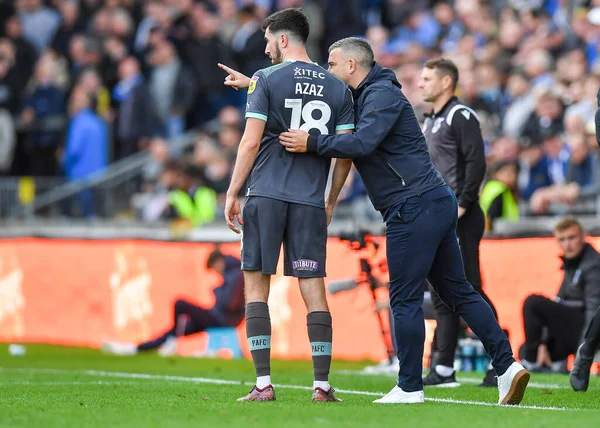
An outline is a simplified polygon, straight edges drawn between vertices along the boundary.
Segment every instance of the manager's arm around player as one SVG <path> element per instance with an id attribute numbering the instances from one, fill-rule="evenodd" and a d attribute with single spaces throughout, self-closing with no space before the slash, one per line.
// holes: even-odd
<path id="1" fill-rule="evenodd" d="M 426 278 L 446 304 L 462 317 L 481 340 L 492 359 L 498 378 L 499 404 L 518 404 L 522 400 L 530 375 L 513 357 L 511 346 L 489 307 L 466 279 L 456 233 L 458 206 L 454 193 L 446 184 L 432 163 L 425 140 L 412 107 L 404 95 L 394 73 L 373 61 L 373 52 L 368 42 L 358 38 L 347 38 L 334 43 L 330 49 L 329 70 L 353 88 L 357 126 L 354 134 L 309 136 L 306 132 L 291 130 L 280 135 L 280 142 L 288 151 L 296 153 L 315 152 L 322 156 L 353 159 L 375 208 L 381 212 L 386 223 L 386 247 L 390 276 L 390 300 L 393 311 L 400 369 L 397 385 L 376 403 L 424 403 L 422 372 L 423 347 L 425 336 L 422 306 L 424 295 L 423 284 Z"/>

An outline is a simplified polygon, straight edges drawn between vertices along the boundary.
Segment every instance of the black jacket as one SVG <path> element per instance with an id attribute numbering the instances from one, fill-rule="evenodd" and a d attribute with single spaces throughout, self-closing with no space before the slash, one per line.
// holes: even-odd
<path id="1" fill-rule="evenodd" d="M 439 112 L 427 115 L 423 126 L 423 130 L 431 156 L 432 161 L 446 182 L 455 193 L 460 206 L 467 209 L 479 200 L 479 191 L 485 175 L 486 164 L 483 139 L 477 114 L 470 108 L 460 103 L 457 98 L 453 96 Z"/>
<path id="2" fill-rule="evenodd" d="M 243 319 L 245 315 L 244 286 L 244 278 L 241 269 L 241 264 L 240 260 L 232 256 L 225 256 L 225 269 L 222 285 L 214 289 L 216 299 L 214 307 L 209 311 L 225 325 L 237 326 Z"/>
<path id="3" fill-rule="evenodd" d="M 446 184 L 432 163 L 424 137 L 412 107 L 402 92 L 394 72 L 376 63 L 363 81 L 353 93 L 355 101 L 355 119 L 357 124 L 355 133 L 336 135 L 310 135 L 306 151 L 315 152 L 322 156 L 340 158 L 352 158 L 374 207 L 386 217 L 386 211 L 398 205 L 407 198 Z"/>
<path id="4" fill-rule="evenodd" d="M 564 272 L 564 278 L 557 295 L 560 299 L 562 303 L 572 307 L 581 307 L 585 312 L 585 322 L 582 334 L 584 334 L 596 311 L 600 304 L 600 254 L 591 245 L 586 243 L 582 252 L 579 256 L 573 259 L 566 259 L 562 256 L 563 264 L 561 268 Z"/>

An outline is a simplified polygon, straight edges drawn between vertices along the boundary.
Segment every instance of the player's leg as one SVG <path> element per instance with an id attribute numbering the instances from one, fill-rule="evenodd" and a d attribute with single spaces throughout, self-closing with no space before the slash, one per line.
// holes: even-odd
<path id="1" fill-rule="evenodd" d="M 326 214 L 324 209 L 301 204 L 289 204 L 286 232 L 284 240 L 284 274 L 298 278 L 302 296 L 307 308 L 307 329 L 311 347 L 314 373 L 313 392 L 313 401 L 342 401 L 335 397 L 333 388 L 329 385 L 329 376 L 332 354 L 332 321 L 327 302 L 324 284 L 326 255 L 327 231 Z"/>
<path id="2" fill-rule="evenodd" d="M 268 304 L 270 281 L 270 276 L 275 274 L 285 227 L 285 220 L 287 211 L 285 202 L 269 198 L 255 197 L 248 197 L 243 210 L 242 260 L 245 282 L 246 314 L 246 331 L 257 378 L 256 385 L 246 396 L 239 399 L 241 401 L 269 401 L 275 399 L 275 393 L 271 384 L 270 361 L 271 326 Z"/>
<path id="3" fill-rule="evenodd" d="M 586 332 L 584 341 L 580 346 L 577 352 L 574 364 L 570 374 L 570 383 L 575 391 L 587 391 L 589 385 L 589 381 L 591 366 L 594 360 L 594 357 L 600 346 L 600 306 L 596 312 Z"/>
<path id="4" fill-rule="evenodd" d="M 452 197 L 451 211 L 447 210 L 438 213 L 438 222 L 445 218 L 455 218 L 446 231 L 446 235 L 439 246 L 429 276 L 429 281 L 442 300 L 455 312 L 462 317 L 482 342 L 488 353 L 492 358 L 493 365 L 499 377 L 500 404 L 518 404 L 522 399 L 530 374 L 519 364 L 513 359 L 511 346 L 505 334 L 498 324 L 490 307 L 468 282 L 465 275 L 462 257 L 456 235 L 456 214 L 457 206 L 455 196 Z"/>
<path id="5" fill-rule="evenodd" d="M 423 351 L 425 336 L 424 314 L 422 307 L 424 296 L 424 283 L 431 267 L 445 226 L 437 217 L 438 212 L 448 206 L 449 193 L 444 187 L 408 199 L 398 210 L 397 214 L 386 221 L 386 247 L 390 278 L 390 302 L 394 316 L 395 332 L 400 367 L 397 386 L 375 403 L 424 403 L 422 372 Z"/>

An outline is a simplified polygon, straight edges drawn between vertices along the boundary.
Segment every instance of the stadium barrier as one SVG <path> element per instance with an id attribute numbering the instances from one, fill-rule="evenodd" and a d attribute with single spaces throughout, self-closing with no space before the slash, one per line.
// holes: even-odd
<path id="1" fill-rule="evenodd" d="M 98 347 L 104 339 L 139 342 L 163 332 L 172 322 L 172 304 L 176 298 L 186 298 L 209 307 L 214 301 L 212 290 L 218 283 L 218 277 L 206 269 L 205 260 L 215 244 L 132 240 L 85 240 L 21 238 L 0 240 L 0 342 L 31 342 Z M 482 267 L 485 289 L 498 309 L 501 325 L 508 329 L 515 353 L 523 342 L 522 303 L 529 294 L 536 293 L 551 296 L 557 292 L 561 278 L 559 249 L 552 237 L 503 240 L 484 240 L 481 247 Z M 328 296 L 334 324 L 334 358 L 356 360 L 364 359 L 379 360 L 386 356 L 370 291 L 365 285 L 352 290 Z M 270 300 L 271 317 L 273 325 L 272 354 L 275 358 L 294 359 L 310 359 L 310 350 L 306 330 L 306 312 L 296 281 L 283 276 L 281 268 L 273 279 Z M 351 277 L 359 274 L 359 254 L 337 238 L 330 238 L 327 265 L 328 278 L 332 280 Z M 202 334 L 183 339 L 180 349 L 182 354 L 192 355 L 203 352 L 206 340 Z M 222 252 L 239 255 L 239 242 L 221 244 Z M 243 352 L 249 357 L 243 323 L 238 329 Z M 377 256 L 383 261 L 385 247 L 384 240 Z M 428 322 L 428 342 L 434 327 L 434 322 Z M 600 238 L 590 238 L 590 242 L 598 246 Z M 387 272 L 375 272 L 382 280 Z"/>

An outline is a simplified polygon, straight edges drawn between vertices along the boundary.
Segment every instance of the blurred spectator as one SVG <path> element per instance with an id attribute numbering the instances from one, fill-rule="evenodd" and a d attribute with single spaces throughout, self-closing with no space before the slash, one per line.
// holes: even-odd
<path id="1" fill-rule="evenodd" d="M 14 15 L 7 20 L 5 27 L 5 33 L 12 43 L 12 47 L 15 67 L 19 81 L 19 88 L 25 87 L 26 83 L 33 72 L 38 55 L 38 53 L 33 45 L 23 37 L 21 21 L 17 15 Z"/>
<path id="2" fill-rule="evenodd" d="M 159 119 L 165 128 L 163 133 L 169 140 L 182 134 L 185 127 L 185 117 L 191 108 L 195 98 L 195 82 L 193 74 L 188 68 L 184 66 L 176 55 L 173 45 L 166 40 L 156 45 L 150 53 L 147 61 L 152 67 L 149 83 L 151 94 L 156 102 L 156 107 Z"/>
<path id="3" fill-rule="evenodd" d="M 199 226 L 213 221 L 216 213 L 216 194 L 214 190 L 204 185 L 201 180 L 197 169 L 189 164 L 180 167 L 177 178 L 178 184 L 178 188 L 170 192 L 169 197 L 170 203 L 177 217 L 186 220 L 193 226 Z"/>
<path id="4" fill-rule="evenodd" d="M 51 46 L 56 52 L 64 56 L 68 56 L 70 40 L 74 35 L 83 30 L 83 26 L 81 24 L 79 13 L 80 13 L 78 1 L 74 0 L 63 0 L 60 4 L 59 10 L 61 14 L 61 24 L 53 38 Z"/>
<path id="5" fill-rule="evenodd" d="M 42 52 L 50 43 L 60 24 L 61 18 L 59 14 L 53 9 L 43 4 L 41 0 L 18 0 L 15 2 L 23 28 L 23 32 L 24 38 L 34 45 L 38 52 Z"/>
<path id="6" fill-rule="evenodd" d="M 66 112 L 65 103 L 65 93 L 52 83 L 52 79 L 56 69 L 56 62 L 49 57 L 37 63 L 33 84 L 33 92 L 27 97 L 24 108 L 20 115 L 20 121 L 28 130 L 26 142 L 30 156 L 29 170 L 30 174 L 38 176 L 52 176 L 57 174 L 57 168 L 55 155 L 57 148 L 62 144 L 62 132 L 64 128 L 64 121 Z"/>
<path id="7" fill-rule="evenodd" d="M 549 186 L 553 183 L 549 174 L 549 162 L 547 158 L 543 153 L 541 145 L 537 142 L 532 142 L 532 144 L 522 147 L 520 156 L 519 165 L 518 187 L 520 191 L 520 196 L 525 200 L 529 200 L 535 191 L 541 188 Z"/>
<path id="8" fill-rule="evenodd" d="M 140 71 L 139 61 L 132 57 L 127 57 L 119 64 L 119 71 L 120 81 L 113 90 L 112 97 L 118 104 L 117 125 L 117 150 L 118 158 L 122 158 L 135 153 L 141 148 L 147 147 L 149 140 L 162 126 L 157 115 L 154 101 L 151 95 L 149 88 Z"/>
<path id="9" fill-rule="evenodd" d="M 507 94 L 510 103 L 504 114 L 503 125 L 503 130 L 504 134 L 516 139 L 521 136 L 528 118 L 533 112 L 535 108 L 535 98 L 533 94 L 530 90 L 530 84 L 528 75 L 522 71 L 516 70 L 508 77 L 507 88 Z"/>
<path id="10" fill-rule="evenodd" d="M 563 128 L 563 106 L 557 95 L 549 89 L 541 89 L 537 96 L 535 111 L 530 115 L 525 124 L 521 136 L 524 144 L 541 144 L 545 135 L 556 135 L 562 132 Z"/>
<path id="11" fill-rule="evenodd" d="M 78 87 L 72 92 L 69 108 L 70 120 L 64 152 L 61 157 L 61 163 L 66 177 L 71 181 L 83 179 L 101 171 L 107 166 L 108 137 L 105 125 L 102 121 L 91 109 L 91 99 L 84 88 Z M 91 217 L 95 216 L 94 199 L 94 194 L 92 190 L 88 189 L 79 193 L 76 198 L 80 214 L 85 217 Z"/>
<path id="12" fill-rule="evenodd" d="M 600 188 L 600 178 L 598 175 L 598 159 L 596 153 L 591 153 L 584 134 L 579 134 L 572 137 L 569 144 L 571 153 L 566 172 L 565 183 L 561 183 L 537 190 L 533 195 L 531 199 L 532 210 L 537 214 L 541 214 L 546 213 L 551 203 L 557 203 L 574 204 L 578 199 L 598 196 Z"/>
<path id="13" fill-rule="evenodd" d="M 483 188 L 480 199 L 481 206 L 486 216 L 486 230 L 492 230 L 494 220 L 499 219 L 508 220 L 513 222 L 518 220 L 520 216 L 518 201 L 517 179 L 518 177 L 518 163 L 506 160 L 498 162 L 492 166 L 491 180 L 486 183 Z"/>
<path id="14" fill-rule="evenodd" d="M 19 112 L 21 101 L 21 91 L 25 85 L 18 82 L 23 79 L 19 79 L 18 71 L 15 67 L 15 62 L 14 47 L 8 39 L 0 39 L 0 108 L 5 109 L 14 116 Z"/>
<path id="15" fill-rule="evenodd" d="M 250 76 L 260 69 L 265 68 L 271 65 L 268 57 L 264 54 L 265 48 L 264 33 L 261 28 L 262 23 L 258 17 L 255 5 L 250 4 L 243 7 L 238 13 L 238 30 L 234 33 L 231 44 L 234 54 L 233 58 L 242 73 Z"/>
<path id="16" fill-rule="evenodd" d="M 5 109 L 0 109 L 0 176 L 7 175 L 10 171 L 13 160 L 13 156 L 16 139 L 15 125 L 11 114 Z"/>
<path id="17" fill-rule="evenodd" d="M 99 75 L 95 69 L 87 69 L 80 74 L 78 83 L 81 89 L 85 91 L 88 95 L 90 97 L 91 103 L 90 107 L 93 112 L 104 119 L 109 119 L 111 100 L 110 92 L 108 90 L 103 84 Z"/>

